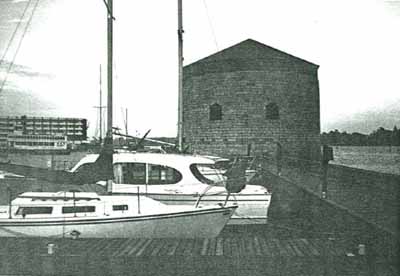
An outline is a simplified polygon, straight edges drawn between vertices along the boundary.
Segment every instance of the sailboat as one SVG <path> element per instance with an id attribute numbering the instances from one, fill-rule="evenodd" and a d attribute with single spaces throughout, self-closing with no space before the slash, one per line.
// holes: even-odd
<path id="1" fill-rule="evenodd" d="M 200 194 L 204 203 L 210 205 L 226 202 L 230 204 L 234 204 L 239 207 L 229 222 L 233 224 L 260 224 L 267 223 L 268 210 L 271 200 L 271 192 L 266 188 L 260 185 L 248 185 L 249 175 L 256 173 L 247 169 L 242 171 L 243 177 L 236 170 L 244 164 L 239 164 L 230 170 L 230 177 L 225 176 L 227 172 L 214 168 L 218 163 L 226 161 L 226 159 L 204 156 L 200 156 L 185 154 L 177 154 L 141 152 L 130 152 L 114 152 L 114 180 L 110 189 L 115 193 L 133 193 L 138 189 L 145 195 L 169 205 L 195 205 Z M 183 84 L 183 47 L 182 0 L 178 0 L 178 104 L 178 151 L 183 152 L 183 104 L 182 100 Z M 97 160 L 98 155 L 90 154 L 79 161 L 70 172 L 78 174 L 84 172 L 87 166 Z M 231 189 L 230 183 L 236 182 L 240 189 Z"/>
<path id="2" fill-rule="evenodd" d="M 208 205 L 223 203 L 230 205 L 237 205 L 238 208 L 229 223 L 235 224 L 250 223 L 267 223 L 268 211 L 271 201 L 271 192 L 263 186 L 248 184 L 249 173 L 254 174 L 248 170 L 244 171 L 245 179 L 239 175 L 237 179 L 227 178 L 225 170 L 215 169 L 217 163 L 226 162 L 226 159 L 207 156 L 202 156 L 183 154 L 161 154 L 145 152 L 124 151 L 124 152 L 113 150 L 113 167 L 107 182 L 102 174 L 106 171 L 100 166 L 94 165 L 102 163 L 98 154 L 89 154 L 79 161 L 70 172 L 60 171 L 56 172 L 38 168 L 18 166 L 11 164 L 0 163 L 0 169 L 23 175 L 29 174 L 30 176 L 63 184 L 81 184 L 98 182 L 108 187 L 108 191 L 115 193 L 137 193 L 138 189 L 141 196 L 146 196 L 168 205 L 184 205 L 193 206 L 197 204 L 198 198 L 202 196 L 202 203 Z M 179 92 L 178 140 L 178 147 L 182 152 L 182 65 L 182 38 L 183 34 L 182 21 L 182 9 L 181 0 L 178 0 L 178 32 Z M 111 50 L 109 52 L 108 81 L 108 91 L 112 89 L 112 62 Z M 229 190 L 228 182 L 237 182 L 242 189 Z M 112 120 L 112 109 L 108 108 L 107 119 L 109 127 Z M 108 103 L 112 106 L 112 94 L 108 93 Z M 112 36 L 108 35 L 109 48 L 112 48 Z M 108 136 L 112 135 L 112 128 L 107 131 Z M 112 138 L 106 137 L 105 141 L 111 142 Z M 112 22 L 112 15 L 107 19 Z M 146 139 L 147 133 L 140 141 Z M 112 23 L 108 29 L 112 31 Z"/>
<path id="3" fill-rule="evenodd" d="M 158 238 L 209 238 L 217 236 L 232 216 L 237 206 L 225 204 L 217 204 L 210 206 L 203 206 L 199 200 L 195 206 L 188 206 L 182 205 L 170 206 L 140 194 L 139 188 L 136 194 L 124 195 L 116 195 L 109 189 L 110 195 L 99 195 L 95 193 L 69 192 L 48 193 L 44 192 L 30 192 L 21 194 L 15 200 L 10 200 L 8 206 L 0 206 L 0 236 L 10 237 L 29 236 L 57 237 L 66 235 L 73 236 L 89 237 Z M 99 180 L 105 180 L 108 186 L 113 186 L 113 157 L 114 153 L 113 144 L 112 111 L 112 44 L 113 0 L 108 0 L 106 4 L 108 17 L 108 74 L 107 133 L 102 151 L 92 163 L 79 173 L 64 172 L 60 174 L 54 171 L 53 181 L 61 182 L 76 181 L 83 183 L 94 183 Z M 17 169 L 21 170 L 30 169 L 12 164 L 2 164 L 5 169 Z M 40 175 L 45 176 L 47 171 L 39 168 L 36 172 Z"/>
<path id="4" fill-rule="evenodd" d="M 29 192 L 21 194 L 11 202 L 10 206 L 0 206 L 0 237 L 54 237 L 109 238 L 209 238 L 217 236 L 229 220 L 237 206 L 224 207 L 218 206 L 201 206 L 197 208 L 190 206 L 169 206 L 147 197 L 138 195 L 136 197 L 131 195 L 99 195 L 95 193 L 73 192 L 58 192 L 54 193 L 38 192 Z"/>

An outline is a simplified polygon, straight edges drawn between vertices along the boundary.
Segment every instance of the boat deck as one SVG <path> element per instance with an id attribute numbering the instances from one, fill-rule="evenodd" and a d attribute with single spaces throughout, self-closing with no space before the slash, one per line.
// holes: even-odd
<path id="1" fill-rule="evenodd" d="M 360 275 L 371 268 L 365 255 L 342 239 L 324 238 L 300 238 L 280 239 L 254 235 L 247 236 L 223 236 L 211 239 L 55 239 L 23 238 L 0 238 L 0 274 L 16 274 L 41 275 L 45 274 L 66 275 L 210 275 L 352 275 Z M 53 244 L 53 252 L 49 252 L 49 244 Z"/>

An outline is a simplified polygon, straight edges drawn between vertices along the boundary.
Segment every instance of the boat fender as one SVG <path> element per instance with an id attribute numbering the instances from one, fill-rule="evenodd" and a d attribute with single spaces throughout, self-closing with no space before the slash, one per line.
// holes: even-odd
<path id="1" fill-rule="evenodd" d="M 70 234 L 73 240 L 74 239 L 78 239 L 81 234 L 79 231 L 75 230 L 74 230 L 70 232 Z"/>

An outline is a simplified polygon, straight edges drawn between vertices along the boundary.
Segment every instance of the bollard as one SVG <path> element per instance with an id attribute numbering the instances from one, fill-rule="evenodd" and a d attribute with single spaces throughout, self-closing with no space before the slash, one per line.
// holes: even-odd
<path id="1" fill-rule="evenodd" d="M 358 253 L 361 257 L 362 256 L 366 255 L 366 248 L 364 244 L 359 244 L 358 247 Z"/>
<path id="2" fill-rule="evenodd" d="M 48 255 L 53 255 L 55 252 L 55 244 L 52 243 L 48 243 L 47 246 L 47 251 Z"/>
<path id="3" fill-rule="evenodd" d="M 41 275 L 54 275 L 56 274 L 56 270 L 55 259 L 56 258 L 55 253 L 56 245 L 53 243 L 48 243 L 47 246 L 47 255 L 41 255 L 41 259 L 40 272 Z"/>

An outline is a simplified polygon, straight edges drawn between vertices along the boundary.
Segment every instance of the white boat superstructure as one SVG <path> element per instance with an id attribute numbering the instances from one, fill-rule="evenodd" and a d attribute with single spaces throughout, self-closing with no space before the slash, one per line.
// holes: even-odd
<path id="1" fill-rule="evenodd" d="M 208 206 L 172 206 L 164 204 L 142 195 L 99 195 L 95 193 L 73 192 L 59 192 L 55 193 L 37 192 L 28 192 L 20 195 L 7 206 L 0 206 L 0 236 L 13 237 L 69 237 L 77 236 L 85 238 L 209 238 L 217 236 L 229 220 L 237 206 L 224 206 L 220 205 Z"/>
<path id="2" fill-rule="evenodd" d="M 113 193 L 136 193 L 139 189 L 140 193 L 169 205 L 194 205 L 200 195 L 206 191 L 201 203 L 212 205 L 225 202 L 227 196 L 226 183 L 226 177 L 220 174 L 220 170 L 214 167 L 216 161 L 202 156 L 178 154 L 167 154 L 143 152 L 118 152 L 113 154 L 114 174 Z M 264 187 L 259 185 L 246 185 L 239 193 L 232 193 L 228 200 L 228 204 L 234 204 L 239 206 L 229 223 L 266 223 L 267 216 L 272 194 Z M 71 171 L 78 172 L 93 163 L 98 158 L 98 154 L 90 154 L 79 161 Z"/>

